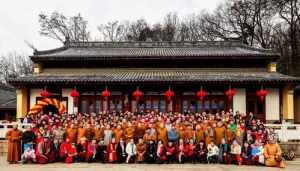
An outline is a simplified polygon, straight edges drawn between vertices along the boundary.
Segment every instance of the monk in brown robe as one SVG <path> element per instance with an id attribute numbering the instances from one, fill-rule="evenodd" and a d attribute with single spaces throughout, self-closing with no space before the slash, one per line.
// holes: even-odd
<path id="1" fill-rule="evenodd" d="M 6 133 L 6 137 L 8 141 L 8 146 L 7 161 L 11 164 L 16 163 L 21 160 L 21 141 L 22 133 L 18 128 L 18 126 L 15 122 L 13 125 L 13 128 Z"/>
<path id="2" fill-rule="evenodd" d="M 136 130 L 135 128 L 135 132 L 134 139 L 136 143 L 138 140 L 138 139 L 143 138 L 143 137 L 145 133 L 145 128 L 144 123 L 143 125 L 140 121 L 137 125 Z"/>
<path id="3" fill-rule="evenodd" d="M 66 138 L 67 138 L 69 139 L 71 143 L 76 143 L 77 141 L 77 129 L 74 124 L 71 124 L 69 128 L 66 129 Z"/>
<path id="4" fill-rule="evenodd" d="M 282 151 L 279 145 L 275 142 L 274 138 L 269 138 L 268 142 L 264 147 L 264 153 L 265 161 L 265 165 L 271 167 L 277 167 L 284 168 L 285 166 L 285 164 L 282 158 Z"/>
<path id="5" fill-rule="evenodd" d="M 158 129 L 157 130 L 157 137 L 158 141 L 161 140 L 162 140 L 163 144 L 166 145 L 167 145 L 168 141 L 167 130 L 165 127 L 164 123 L 161 123 Z"/>
<path id="6" fill-rule="evenodd" d="M 84 124 L 82 123 L 80 123 L 80 125 L 77 129 L 77 144 L 79 144 L 81 139 L 82 138 L 86 136 L 86 129 L 84 128 Z"/>
<path id="7" fill-rule="evenodd" d="M 100 125 L 96 125 L 95 128 L 94 132 L 95 134 L 95 138 L 98 143 L 102 138 L 103 140 L 104 134 L 104 128 L 101 128 Z"/>
<path id="8" fill-rule="evenodd" d="M 186 131 L 186 137 L 188 141 L 192 139 L 194 140 L 195 136 L 195 131 L 193 129 L 192 125 L 188 125 Z"/>
<path id="9" fill-rule="evenodd" d="M 179 138 L 184 140 L 185 141 L 187 136 L 186 135 L 185 127 L 184 126 L 180 126 L 178 132 L 179 134 Z"/>
<path id="10" fill-rule="evenodd" d="M 94 129 L 91 124 L 87 124 L 86 127 L 85 133 L 85 137 L 86 137 L 88 141 L 92 141 L 93 140 L 95 135 L 94 130 Z"/>
<path id="11" fill-rule="evenodd" d="M 131 139 L 135 138 L 134 137 L 135 129 L 131 123 L 129 123 L 127 128 L 125 130 L 125 134 L 126 142 L 127 144 L 130 140 Z"/>
<path id="12" fill-rule="evenodd" d="M 141 138 L 137 141 L 139 141 L 137 145 L 136 144 L 137 158 L 137 162 L 143 162 L 145 159 L 146 148 L 146 144 L 144 143 L 142 138 Z"/>
<path id="13" fill-rule="evenodd" d="M 118 125 L 116 129 L 113 130 L 116 144 L 118 144 L 120 141 L 120 139 L 124 139 L 124 132 L 121 126 L 122 125 Z"/>
<path id="14" fill-rule="evenodd" d="M 215 132 L 215 143 L 218 147 L 220 145 L 223 138 L 225 138 L 226 132 L 226 128 L 224 127 L 222 122 L 221 121 L 217 123 L 217 127 L 214 128 Z"/>

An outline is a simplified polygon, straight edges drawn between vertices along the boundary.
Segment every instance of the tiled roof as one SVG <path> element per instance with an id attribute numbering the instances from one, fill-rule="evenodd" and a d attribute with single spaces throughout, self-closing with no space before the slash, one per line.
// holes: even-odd
<path id="1" fill-rule="evenodd" d="M 147 59 L 166 58 L 181 58 L 185 59 L 194 58 L 210 58 L 214 57 L 219 58 L 265 58 L 276 59 L 280 56 L 276 53 L 274 53 L 270 50 L 262 49 L 251 47 L 241 43 L 240 41 L 199 41 L 195 42 L 72 42 L 68 43 L 63 47 L 51 50 L 35 52 L 31 58 L 33 61 L 52 60 L 63 60 L 67 59 L 72 60 L 85 60 L 89 59 L 94 60 L 123 59 L 130 59 L 143 58 Z"/>
<path id="2" fill-rule="evenodd" d="M 0 83 L 0 109 L 9 109 L 13 108 L 12 109 L 16 108 L 16 93 L 14 89 L 9 86 L 3 85 L 5 84 Z"/>
<path id="3" fill-rule="evenodd" d="M 160 82 L 184 82 L 200 82 L 207 83 L 230 82 L 246 83 L 261 82 L 271 83 L 272 82 L 280 83 L 295 82 L 299 82 L 300 80 L 299 78 L 289 76 L 278 73 L 271 73 L 264 71 L 245 71 L 241 70 L 240 72 L 232 71 L 212 70 L 208 71 L 199 69 L 181 69 L 176 68 L 172 69 L 101 69 L 94 73 L 80 73 L 80 72 L 71 74 L 61 73 L 42 74 L 36 75 L 31 75 L 8 80 L 12 85 L 23 84 L 40 84 L 51 83 L 64 84 L 71 83 L 69 84 L 80 83 L 87 83 L 94 84 L 107 82 L 110 83 L 133 82 L 155 83 Z"/>

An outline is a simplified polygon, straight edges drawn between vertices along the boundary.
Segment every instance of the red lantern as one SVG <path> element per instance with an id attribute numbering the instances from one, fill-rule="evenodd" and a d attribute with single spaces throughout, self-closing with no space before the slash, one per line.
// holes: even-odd
<path id="1" fill-rule="evenodd" d="M 44 98 L 48 98 L 50 95 L 50 93 L 45 89 L 39 94 Z"/>
<path id="2" fill-rule="evenodd" d="M 137 87 L 137 90 L 133 92 L 133 96 L 137 99 L 135 100 L 139 100 L 139 99 L 143 94 Z"/>
<path id="3" fill-rule="evenodd" d="M 232 100 L 233 96 L 237 93 L 236 92 L 235 90 L 230 88 L 230 89 L 225 92 L 225 95 L 229 98 L 227 99 Z"/>
<path id="4" fill-rule="evenodd" d="M 72 90 L 70 95 L 74 98 L 78 98 L 80 96 L 79 92 L 75 89 Z"/>
<path id="5" fill-rule="evenodd" d="M 256 94 L 262 102 L 264 101 L 265 97 L 266 95 L 267 97 L 268 91 L 267 90 L 261 89 L 262 90 L 258 90 L 256 93 Z"/>
<path id="6" fill-rule="evenodd" d="M 174 92 L 170 89 L 168 90 L 164 93 L 164 96 L 170 101 L 173 96 L 174 96 Z"/>
<path id="7" fill-rule="evenodd" d="M 101 95 L 106 99 L 110 96 L 111 96 L 110 90 L 109 92 L 106 87 L 105 91 L 103 91 Z"/>
<path id="8" fill-rule="evenodd" d="M 197 95 L 200 99 L 202 101 L 206 95 L 206 92 L 204 90 L 200 89 L 201 90 L 197 92 Z"/>

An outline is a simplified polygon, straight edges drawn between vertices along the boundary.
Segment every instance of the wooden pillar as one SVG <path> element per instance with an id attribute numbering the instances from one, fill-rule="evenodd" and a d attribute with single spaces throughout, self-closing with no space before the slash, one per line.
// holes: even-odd
<path id="1" fill-rule="evenodd" d="M 294 120 L 294 91 L 293 86 L 289 85 L 287 85 L 283 88 L 282 95 L 282 108 L 283 116 L 283 120 L 285 120 L 293 122 Z"/>
<path id="2" fill-rule="evenodd" d="M 15 117 L 20 118 L 24 118 L 25 116 L 28 112 L 27 107 L 28 109 L 28 95 L 27 88 L 20 88 L 16 90 L 17 102 L 17 116 Z"/>

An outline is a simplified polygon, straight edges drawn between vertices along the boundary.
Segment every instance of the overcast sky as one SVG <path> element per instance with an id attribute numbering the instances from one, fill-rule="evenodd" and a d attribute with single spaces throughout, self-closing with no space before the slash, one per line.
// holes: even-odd
<path id="1" fill-rule="evenodd" d="M 19 53 L 31 54 L 32 50 L 24 43 L 25 40 L 33 44 L 40 50 L 58 47 L 61 43 L 46 37 L 40 36 L 38 32 L 39 31 L 38 14 L 42 12 L 48 14 L 54 11 L 62 12 L 67 16 L 71 16 L 80 13 L 89 21 L 88 26 L 93 38 L 97 37 L 97 26 L 108 21 L 119 20 L 135 20 L 140 18 L 144 18 L 151 23 L 159 22 L 169 12 L 176 12 L 180 17 L 194 13 L 199 13 L 202 9 L 213 10 L 222 0 L 6 0 L 1 3 L 0 8 L 0 54 L 6 54 L 15 51 Z"/>

